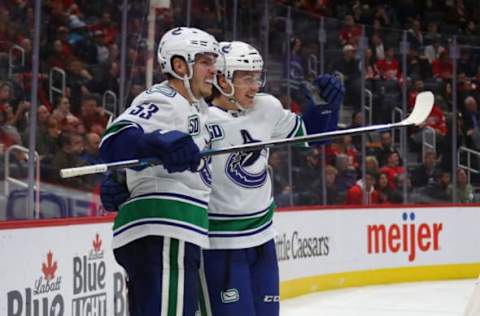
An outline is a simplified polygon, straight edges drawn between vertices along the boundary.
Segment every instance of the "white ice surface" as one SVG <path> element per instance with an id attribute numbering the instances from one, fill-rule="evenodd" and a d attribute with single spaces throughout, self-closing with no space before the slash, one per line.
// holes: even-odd
<path id="1" fill-rule="evenodd" d="M 280 316 L 412 316 L 461 316 L 474 289 L 475 279 L 464 280 L 429 282 L 407 283 L 388 285 L 362 287 L 322 292 L 282 301 Z"/>

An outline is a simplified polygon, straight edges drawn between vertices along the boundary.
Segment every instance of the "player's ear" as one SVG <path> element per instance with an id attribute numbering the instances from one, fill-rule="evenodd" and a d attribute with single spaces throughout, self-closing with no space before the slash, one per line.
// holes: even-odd
<path id="1" fill-rule="evenodd" d="M 186 63 L 184 59 L 178 56 L 174 56 L 176 57 L 173 57 L 171 62 L 172 64 L 172 68 L 179 76 L 184 77 L 187 73 L 188 75 L 188 68 Z"/>
<path id="2" fill-rule="evenodd" d="M 218 83 L 220 86 L 224 91 L 228 91 L 229 87 L 229 86 L 226 80 L 225 76 L 220 74 L 221 75 L 217 75 L 217 79 Z"/>

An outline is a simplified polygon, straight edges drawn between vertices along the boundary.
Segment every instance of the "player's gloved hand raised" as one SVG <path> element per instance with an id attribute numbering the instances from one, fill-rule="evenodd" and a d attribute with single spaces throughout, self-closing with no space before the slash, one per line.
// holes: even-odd
<path id="1" fill-rule="evenodd" d="M 343 102 L 345 94 L 345 90 L 339 78 L 329 74 L 319 75 L 314 81 L 312 85 L 305 85 L 305 95 L 307 100 L 307 104 L 302 117 L 308 134 L 316 134 L 336 130 L 338 124 L 340 107 Z M 317 145 L 329 143 L 328 141 L 310 143 L 313 145 Z"/>
<path id="2" fill-rule="evenodd" d="M 198 146 L 194 142 L 192 138 L 189 134 L 179 131 L 164 131 L 158 130 L 151 133 L 144 134 L 139 138 L 138 146 L 139 154 L 143 157 L 151 157 L 160 159 L 164 167 L 169 173 L 176 172 L 181 172 L 187 170 L 196 171 L 200 163 L 201 159 Z"/>
<path id="3" fill-rule="evenodd" d="M 345 89 L 342 84 L 340 79 L 333 75 L 329 74 L 324 74 L 319 76 L 315 79 L 313 83 L 318 89 L 320 97 L 327 102 L 329 107 L 333 109 L 338 109 L 343 102 L 345 95 Z"/>
<path id="4" fill-rule="evenodd" d="M 101 184 L 101 190 L 100 195 L 101 201 L 103 205 L 106 210 L 111 212 L 119 210 L 120 205 L 127 201 L 130 196 L 130 193 L 125 182 L 125 173 L 112 173 L 108 172 L 104 178 Z"/>

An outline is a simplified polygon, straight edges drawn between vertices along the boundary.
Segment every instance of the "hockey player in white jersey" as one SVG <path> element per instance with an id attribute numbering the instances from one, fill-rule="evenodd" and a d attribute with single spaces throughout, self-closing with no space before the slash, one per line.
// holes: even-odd
<path id="1" fill-rule="evenodd" d="M 203 285 L 202 315 L 279 315 L 279 291 L 278 268 L 273 240 L 272 221 L 274 205 L 271 196 L 271 183 L 267 172 L 268 152 L 264 150 L 259 152 L 238 153 L 212 157 L 212 174 L 205 167 L 201 172 L 205 181 L 212 180 L 213 196 L 209 202 L 210 245 L 214 249 L 204 251 Z M 314 98 L 310 98 L 303 119 L 291 112 L 283 109 L 279 101 L 271 95 L 257 93 L 263 83 L 263 61 L 257 50 L 244 42 L 223 43 L 222 50 L 226 58 L 226 68 L 219 80 L 217 92 L 210 109 L 208 128 L 213 146 L 219 147 L 278 138 L 300 136 L 305 133 L 304 120 L 308 131 L 314 133 L 335 129 L 338 121 L 338 111 L 344 96 L 344 89 L 336 78 L 328 75 L 320 76 L 314 83 L 320 90 L 320 95 L 328 102 L 320 107 L 315 106 Z M 123 200 L 124 187 L 115 182 L 102 186 L 102 201 L 107 209 L 115 209 Z"/>
<path id="2" fill-rule="evenodd" d="M 272 224 L 272 219 L 275 206 L 271 194 L 271 181 L 267 170 L 268 162 L 268 150 L 250 152 L 241 152 L 211 157 L 212 190 L 208 207 L 210 248 L 203 251 L 204 264 L 203 285 L 205 304 L 202 311 L 203 315 L 241 316 L 246 315 L 279 316 L 279 279 Z M 264 83 L 263 60 L 258 51 L 250 45 L 242 42 L 219 43 L 225 59 L 225 72 L 218 77 L 213 101 L 211 103 L 208 126 L 213 148 L 228 147 L 234 145 L 300 136 L 306 134 L 304 123 L 301 117 L 283 108 L 279 100 L 271 95 L 258 92 Z M 319 77 L 314 83 L 320 90 L 320 94 L 327 103 L 319 107 L 312 103 L 314 98 L 309 98 L 309 104 L 304 115 L 309 130 L 314 133 L 335 129 L 338 122 L 338 111 L 345 92 L 339 80 L 329 74 Z"/>
<path id="3" fill-rule="evenodd" d="M 203 98 L 210 95 L 216 70 L 216 58 L 218 54 L 218 42 L 209 33 L 193 28 L 180 27 L 169 31 L 162 38 L 158 48 L 158 59 L 163 73 L 167 74 L 168 80 L 153 86 L 136 97 L 129 108 L 110 125 L 103 137 L 100 150 L 103 159 L 107 162 L 143 158 L 153 158 L 160 160 L 162 164 L 139 170 L 127 169 L 126 179 L 131 198 L 121 206 L 113 227 L 113 247 L 116 260 L 127 271 L 130 316 L 159 315 L 180 315 L 193 316 L 197 308 L 199 285 L 200 247 L 208 247 L 208 225 L 207 206 L 210 189 L 197 171 L 200 161 L 199 151 L 205 147 L 209 134 L 205 127 L 206 115 L 208 107 Z"/>

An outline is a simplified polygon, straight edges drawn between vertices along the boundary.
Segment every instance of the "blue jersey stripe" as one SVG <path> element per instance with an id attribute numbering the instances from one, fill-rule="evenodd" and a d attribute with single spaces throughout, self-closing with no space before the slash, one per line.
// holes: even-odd
<path id="1" fill-rule="evenodd" d="M 226 234 L 224 233 L 211 233 L 210 231 L 209 236 L 211 238 L 218 238 L 222 237 L 233 238 L 238 237 L 249 236 L 257 234 L 265 230 L 271 226 L 273 222 L 271 219 L 266 225 L 256 230 L 248 232 Z"/>
<path id="2" fill-rule="evenodd" d="M 214 217 L 229 218 L 248 217 L 253 217 L 256 215 L 262 214 L 263 213 L 267 211 L 272 207 L 270 206 L 268 206 L 268 207 L 260 211 L 259 211 L 253 213 L 235 214 L 228 214 L 208 213 L 209 217 Z"/>
<path id="3" fill-rule="evenodd" d="M 161 225 L 165 225 L 178 227 L 193 231 L 199 233 L 199 234 L 207 236 L 208 234 L 207 232 L 184 224 L 177 223 L 173 223 L 168 221 L 162 220 L 148 220 L 130 224 L 115 232 L 114 232 L 113 236 L 115 237 L 130 229 L 135 227 L 138 226 L 150 224 Z"/>

